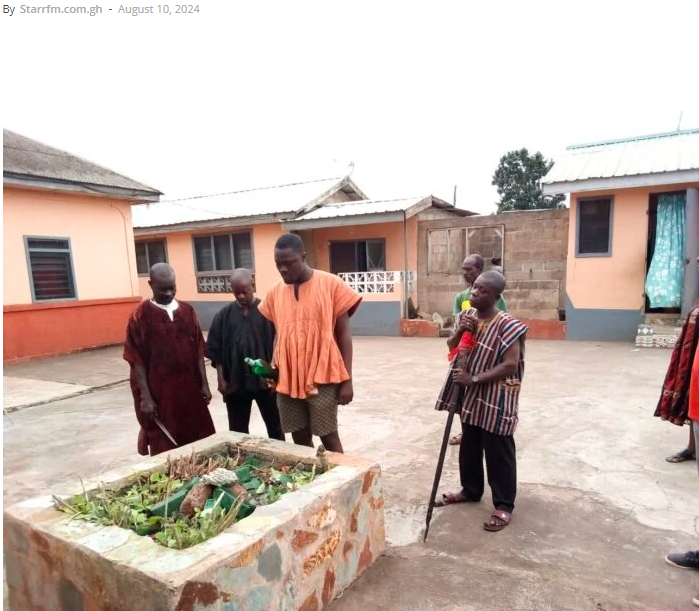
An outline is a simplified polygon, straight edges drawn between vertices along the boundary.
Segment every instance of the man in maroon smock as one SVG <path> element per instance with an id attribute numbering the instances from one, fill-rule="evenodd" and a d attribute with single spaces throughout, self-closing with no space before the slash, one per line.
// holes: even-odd
<path id="1" fill-rule="evenodd" d="M 153 294 L 152 299 L 144 300 L 132 314 L 128 324 L 123 357 L 131 366 L 130 380 L 137 420 L 141 426 L 138 437 L 138 452 L 143 455 L 155 455 L 212 435 L 216 432 L 208 408 L 211 396 L 205 372 L 204 355 L 205 343 L 196 314 L 189 304 L 175 300 L 176 287 L 174 270 L 168 264 L 160 263 L 151 267 L 149 284 Z M 156 422 L 156 417 L 178 444 L 172 443 Z"/>

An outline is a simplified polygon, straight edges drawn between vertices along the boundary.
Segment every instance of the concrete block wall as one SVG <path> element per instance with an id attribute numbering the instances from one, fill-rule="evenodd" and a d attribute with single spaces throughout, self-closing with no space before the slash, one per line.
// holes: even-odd
<path id="1" fill-rule="evenodd" d="M 421 311 L 432 313 L 437 312 L 444 316 L 450 315 L 455 294 L 463 289 L 463 283 L 457 268 L 445 273 L 428 273 L 428 232 L 473 227 L 504 226 L 504 252 L 503 263 L 508 286 L 504 297 L 512 314 L 522 319 L 559 320 L 559 310 L 564 310 L 565 298 L 565 277 L 568 241 L 568 209 L 511 212 L 495 215 L 429 220 L 420 220 L 418 224 L 418 305 Z M 470 242 L 471 250 L 480 247 L 493 249 L 493 230 L 485 230 L 474 235 Z M 478 253 L 490 257 L 490 252 Z"/>
<path id="2" fill-rule="evenodd" d="M 455 219 L 464 218 L 448 209 L 441 209 L 433 206 L 417 214 L 418 220 L 419 221 L 441 220 L 448 219 Z"/>

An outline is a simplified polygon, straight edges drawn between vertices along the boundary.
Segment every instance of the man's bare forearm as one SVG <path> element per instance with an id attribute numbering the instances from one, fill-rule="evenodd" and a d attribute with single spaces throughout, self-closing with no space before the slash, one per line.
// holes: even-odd
<path id="1" fill-rule="evenodd" d="M 343 341 L 339 341 L 338 344 L 339 349 L 342 356 L 345 367 L 351 379 L 352 375 L 353 347 L 351 335 Z"/>
<path id="2" fill-rule="evenodd" d="M 145 369 L 142 365 L 137 365 L 134 366 L 136 377 L 137 382 L 142 398 L 152 398 Z"/>
<path id="3" fill-rule="evenodd" d="M 462 336 L 465 331 L 457 328 L 447 340 L 447 344 L 450 351 L 457 347 L 460 341 Z"/>
<path id="4" fill-rule="evenodd" d="M 205 359 L 203 357 L 198 360 L 198 367 L 201 378 L 202 387 L 208 387 L 208 381 L 206 373 Z"/>
<path id="5" fill-rule="evenodd" d="M 489 370 L 478 375 L 479 383 L 491 383 L 515 375 L 518 369 L 521 349 L 520 343 L 518 341 L 506 351 L 502 362 Z"/>
<path id="6" fill-rule="evenodd" d="M 340 352 L 342 356 L 345 367 L 351 379 L 352 376 L 353 346 L 352 341 L 351 328 L 348 315 L 346 315 L 337 321 L 335 329 L 335 338 Z"/>
<path id="7" fill-rule="evenodd" d="M 509 363 L 504 362 L 497 365 L 491 369 L 478 375 L 479 383 L 492 383 L 511 376 L 517 372 L 517 363 L 513 365 Z"/>

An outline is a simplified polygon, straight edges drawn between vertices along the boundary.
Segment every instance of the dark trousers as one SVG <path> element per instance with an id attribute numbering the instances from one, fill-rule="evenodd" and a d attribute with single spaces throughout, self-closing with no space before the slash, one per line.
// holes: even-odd
<path id="1" fill-rule="evenodd" d="M 276 401 L 276 393 L 263 392 L 254 393 L 246 392 L 228 395 L 225 399 L 228 414 L 229 430 L 242 433 L 249 433 L 249 424 L 253 399 L 257 404 L 270 438 L 284 441 L 285 437 L 282 429 Z"/>
<path id="2" fill-rule="evenodd" d="M 484 491 L 483 457 L 485 453 L 488 482 L 491 488 L 494 508 L 511 513 L 514 507 L 516 492 L 516 450 L 513 436 L 507 436 L 492 434 L 479 427 L 462 424 L 463 435 L 460 446 L 459 457 L 460 476 L 463 495 L 470 501 L 480 501 Z"/>

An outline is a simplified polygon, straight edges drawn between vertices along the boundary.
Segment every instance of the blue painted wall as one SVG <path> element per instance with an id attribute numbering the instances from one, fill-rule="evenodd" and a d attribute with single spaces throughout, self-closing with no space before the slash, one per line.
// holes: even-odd
<path id="1" fill-rule="evenodd" d="M 566 339 L 575 340 L 600 341 L 634 341 L 637 333 L 638 325 L 644 321 L 644 315 L 638 310 L 588 309 L 576 309 L 566 295 Z"/>
<path id="2" fill-rule="evenodd" d="M 187 303 L 190 303 L 199 317 L 201 328 L 207 331 L 210 327 L 216 314 L 219 311 L 229 303 L 225 301 L 218 301 L 214 302 L 210 301 L 191 301 Z"/>
<path id="3" fill-rule="evenodd" d="M 400 336 L 400 302 L 371 302 L 363 301 L 351 320 L 353 334 L 359 336 Z M 217 312 L 229 302 L 194 301 L 190 303 L 196 311 L 203 329 L 208 330 Z"/>
<path id="4" fill-rule="evenodd" d="M 351 319 L 352 329 L 353 335 L 362 336 L 400 336 L 400 312 L 401 310 L 399 302 L 373 302 L 363 301 L 356 312 Z"/>

